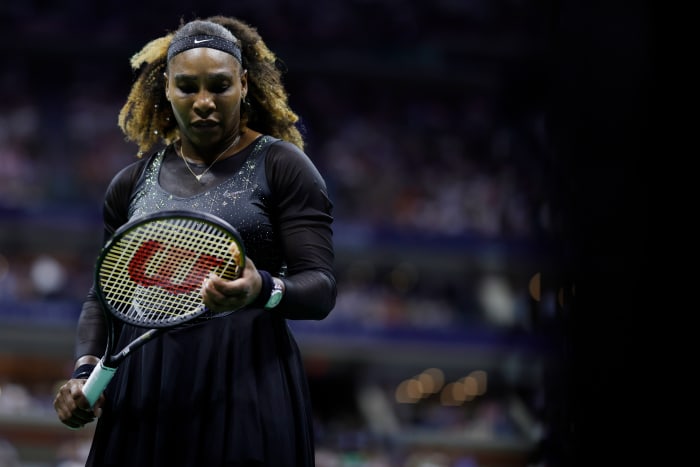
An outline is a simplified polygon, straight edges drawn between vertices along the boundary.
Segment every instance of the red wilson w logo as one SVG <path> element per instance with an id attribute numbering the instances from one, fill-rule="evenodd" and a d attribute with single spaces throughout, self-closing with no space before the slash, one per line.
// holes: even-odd
<path id="1" fill-rule="evenodd" d="M 148 240 L 141 245 L 129 262 L 128 267 L 129 276 L 136 283 L 142 286 L 149 287 L 155 286 L 160 287 L 175 295 L 191 292 L 199 288 L 209 272 L 222 264 L 224 260 L 208 254 L 202 254 L 189 250 L 171 247 L 154 240 Z M 160 252 L 165 252 L 167 249 L 167 254 L 158 255 L 158 261 L 154 261 L 152 272 L 148 272 L 150 262 Z"/>

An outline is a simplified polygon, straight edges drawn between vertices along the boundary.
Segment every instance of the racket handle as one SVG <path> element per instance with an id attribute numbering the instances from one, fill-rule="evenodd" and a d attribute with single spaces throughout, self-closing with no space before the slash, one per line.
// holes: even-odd
<path id="1" fill-rule="evenodd" d="M 90 375 L 82 389 L 82 390 L 88 401 L 92 408 L 116 372 L 116 367 L 112 368 L 104 365 L 104 361 L 100 360 L 98 364 L 94 369 Z"/>

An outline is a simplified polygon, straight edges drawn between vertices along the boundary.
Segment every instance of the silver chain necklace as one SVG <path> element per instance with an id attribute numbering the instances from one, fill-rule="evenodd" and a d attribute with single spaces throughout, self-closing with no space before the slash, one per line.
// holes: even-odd
<path id="1" fill-rule="evenodd" d="M 189 164 L 182 148 L 182 140 L 179 145 L 175 145 L 175 149 L 178 154 L 183 160 L 186 166 L 189 171 L 196 179 L 201 184 L 201 179 L 212 167 L 226 152 L 237 145 L 241 138 L 241 134 L 239 133 L 234 140 L 231 145 L 230 145 L 214 159 L 214 160 L 201 174 L 197 175 L 192 169 Z"/>

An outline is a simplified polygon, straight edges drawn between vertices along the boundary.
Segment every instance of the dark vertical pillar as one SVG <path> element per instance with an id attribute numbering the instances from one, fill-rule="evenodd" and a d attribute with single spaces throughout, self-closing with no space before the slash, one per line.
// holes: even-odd
<path id="1" fill-rule="evenodd" d="M 556 6 L 551 55 L 552 82 L 549 121 L 553 155 L 558 167 L 557 194 L 557 213 L 563 225 L 561 279 L 571 285 L 574 291 L 568 324 L 572 347 L 565 384 L 568 392 L 566 417 L 553 421 L 560 449 L 557 465 L 635 465 L 647 449 L 638 437 L 642 426 L 644 378 L 639 372 L 643 352 L 639 345 L 642 326 L 651 310 L 646 306 L 649 242 L 646 152 L 650 143 L 649 112 L 651 81 L 651 38 L 648 6 L 642 2 L 561 0 Z"/>

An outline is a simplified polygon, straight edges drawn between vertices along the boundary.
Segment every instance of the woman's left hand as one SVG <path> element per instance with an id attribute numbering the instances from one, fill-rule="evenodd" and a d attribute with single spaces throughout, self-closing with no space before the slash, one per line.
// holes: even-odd
<path id="1" fill-rule="evenodd" d="M 257 297 L 262 287 L 262 280 L 255 265 L 251 259 L 246 256 L 245 266 L 239 278 L 232 280 L 227 280 L 212 274 L 204 281 L 201 291 L 204 304 L 215 313 L 239 309 L 254 301 Z"/>

